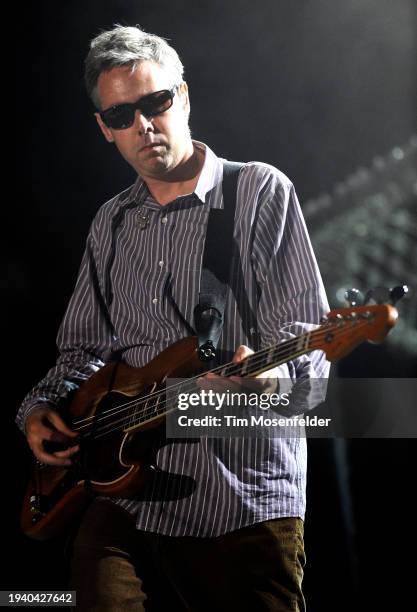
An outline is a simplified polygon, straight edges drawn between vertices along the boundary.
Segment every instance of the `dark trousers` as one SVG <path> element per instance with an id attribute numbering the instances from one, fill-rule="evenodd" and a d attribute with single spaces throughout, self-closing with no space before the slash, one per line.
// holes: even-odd
<path id="1" fill-rule="evenodd" d="M 77 611 L 172 612 L 182 611 L 203 612 L 263 611 L 292 612 L 305 611 L 305 604 L 301 589 L 305 558 L 303 542 L 303 521 L 298 518 L 282 518 L 259 523 L 215 538 L 171 537 L 137 530 L 130 514 L 110 502 L 95 500 L 86 511 L 73 547 L 71 588 L 77 592 Z"/>

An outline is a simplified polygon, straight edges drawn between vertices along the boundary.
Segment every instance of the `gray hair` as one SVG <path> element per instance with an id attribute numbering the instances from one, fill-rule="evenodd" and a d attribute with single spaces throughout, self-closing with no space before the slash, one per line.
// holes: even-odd
<path id="1" fill-rule="evenodd" d="M 100 102 L 97 89 L 98 78 L 102 72 L 110 70 L 115 67 L 130 66 L 133 72 L 139 63 L 146 61 L 152 61 L 158 64 L 172 76 L 172 86 L 178 85 L 183 79 L 184 67 L 177 53 L 163 38 L 143 31 L 137 26 L 124 26 L 117 24 L 110 30 L 103 32 L 92 40 L 90 44 L 90 50 L 85 61 L 85 82 L 88 94 L 97 108 L 100 109 Z"/>

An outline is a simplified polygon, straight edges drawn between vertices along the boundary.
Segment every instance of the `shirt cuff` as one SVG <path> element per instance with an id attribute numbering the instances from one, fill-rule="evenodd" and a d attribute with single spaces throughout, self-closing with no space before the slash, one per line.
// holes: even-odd
<path id="1" fill-rule="evenodd" d="M 26 427 L 26 421 L 28 416 L 36 409 L 44 406 L 48 406 L 52 409 L 56 410 L 56 406 L 48 399 L 45 397 L 36 397 L 28 400 L 20 409 L 16 417 L 15 421 L 19 429 L 27 436 Z"/>

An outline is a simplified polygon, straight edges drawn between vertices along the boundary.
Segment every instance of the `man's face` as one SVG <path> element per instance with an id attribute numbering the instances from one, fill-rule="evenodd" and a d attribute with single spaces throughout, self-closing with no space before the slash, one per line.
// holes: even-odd
<path id="1" fill-rule="evenodd" d="M 99 125 L 108 142 L 114 142 L 122 156 L 143 178 L 168 179 L 168 173 L 189 156 L 190 146 L 190 137 L 188 125 L 189 104 L 187 84 L 183 82 L 176 90 L 172 106 L 160 115 L 148 119 L 137 109 L 132 127 L 124 129 L 112 129 L 105 125 L 97 112 L 96 117 Z M 113 106 L 135 102 L 140 98 L 154 92 L 166 89 L 171 89 L 173 84 L 168 73 L 156 63 L 147 61 L 139 64 L 133 73 L 130 67 L 119 67 L 100 74 L 97 86 L 102 111 Z"/>

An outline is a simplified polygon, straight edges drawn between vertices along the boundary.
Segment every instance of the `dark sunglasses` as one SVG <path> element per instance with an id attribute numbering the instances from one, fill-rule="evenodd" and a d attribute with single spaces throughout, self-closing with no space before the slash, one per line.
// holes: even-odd
<path id="1" fill-rule="evenodd" d="M 136 103 L 128 103 L 115 106 L 99 113 L 102 120 L 109 128 L 116 129 L 126 129 L 133 125 L 135 118 L 135 111 L 138 109 L 148 119 L 156 116 L 166 111 L 172 106 L 176 88 L 176 86 L 170 90 L 166 89 L 155 92 L 142 97 Z"/>

